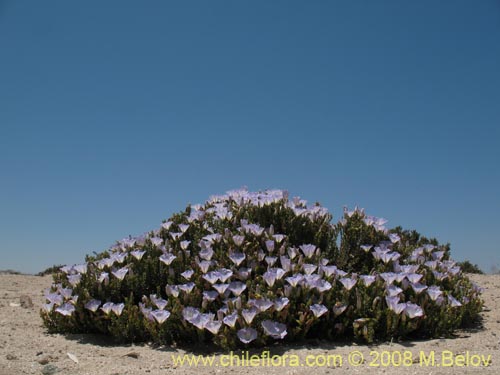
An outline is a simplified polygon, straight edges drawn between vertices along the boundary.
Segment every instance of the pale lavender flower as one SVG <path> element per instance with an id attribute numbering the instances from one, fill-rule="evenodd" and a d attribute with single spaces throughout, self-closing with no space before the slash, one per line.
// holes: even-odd
<path id="1" fill-rule="evenodd" d="M 253 300 L 251 305 L 252 305 L 259 309 L 260 312 L 264 312 L 270 308 L 274 305 L 273 302 L 270 301 L 266 299 L 255 299 L 257 300 Z M 250 305 L 250 300 L 249 303 Z"/>
<path id="2" fill-rule="evenodd" d="M 348 291 L 352 289 L 355 285 L 357 281 L 357 279 L 349 278 L 342 278 L 339 280 Z"/>
<path id="3" fill-rule="evenodd" d="M 337 270 L 338 270 L 336 266 L 332 265 L 330 266 L 326 265 L 322 265 L 324 266 L 321 266 L 321 270 L 322 270 L 326 277 L 329 277 L 336 274 Z"/>
<path id="4" fill-rule="evenodd" d="M 192 241 L 185 240 L 180 242 L 180 246 L 182 250 L 186 250 L 190 244 L 191 242 Z"/>
<path id="5" fill-rule="evenodd" d="M 105 281 L 109 281 L 109 273 L 105 272 L 103 272 L 99 275 L 98 279 L 99 283 L 101 283 Z"/>
<path id="6" fill-rule="evenodd" d="M 159 237 L 151 237 L 150 240 L 153 245 L 157 247 L 161 246 L 163 243 L 163 239 Z"/>
<path id="7" fill-rule="evenodd" d="M 183 234 L 182 232 L 169 232 L 170 235 L 174 241 L 178 240 Z"/>
<path id="8" fill-rule="evenodd" d="M 182 278 L 183 276 L 186 280 L 190 280 L 192 276 L 194 273 L 194 271 L 192 270 L 187 270 L 181 273 Z"/>
<path id="9" fill-rule="evenodd" d="M 318 318 L 326 313 L 328 310 L 324 305 L 320 304 L 315 304 L 310 306 L 310 309 L 313 313 L 316 318 Z"/>
<path id="10" fill-rule="evenodd" d="M 410 284 L 415 293 L 418 294 L 422 293 L 423 291 L 427 289 L 427 286 L 419 283 L 412 283 Z"/>
<path id="11" fill-rule="evenodd" d="M 299 246 L 306 258 L 311 258 L 314 254 L 316 250 L 316 246 L 312 244 L 306 244 Z"/>
<path id="12" fill-rule="evenodd" d="M 247 280 L 251 273 L 251 269 L 249 268 L 241 267 L 237 272 L 237 276 L 242 280 Z"/>
<path id="13" fill-rule="evenodd" d="M 446 297 L 448 297 L 448 302 L 449 302 L 451 307 L 458 307 L 462 306 L 462 303 L 456 299 L 450 294 Z"/>
<path id="14" fill-rule="evenodd" d="M 101 301 L 100 300 L 92 299 L 83 306 L 87 309 L 93 312 L 96 312 L 100 305 L 101 305 Z"/>
<path id="15" fill-rule="evenodd" d="M 166 285 L 165 290 L 167 294 L 168 295 L 173 297 L 176 298 L 179 296 L 180 290 L 178 286 L 176 285 Z"/>
<path id="16" fill-rule="evenodd" d="M 62 272 L 66 274 L 68 274 L 73 271 L 73 266 L 66 265 L 60 268 L 61 273 Z"/>
<path id="17" fill-rule="evenodd" d="M 229 256 L 230 260 L 237 266 L 238 266 L 245 260 L 246 256 L 244 253 L 236 252 L 229 254 Z"/>
<path id="18" fill-rule="evenodd" d="M 257 253 L 257 258 L 259 262 L 262 262 L 264 259 L 266 255 L 264 251 L 260 250 Z"/>
<path id="19" fill-rule="evenodd" d="M 432 286 L 431 286 L 427 289 L 427 293 L 432 300 L 435 301 L 441 296 L 443 292 L 442 292 L 438 286 L 434 285 Z"/>
<path id="20" fill-rule="evenodd" d="M 390 285 L 386 288 L 386 292 L 389 297 L 393 297 L 397 296 L 404 291 L 400 288 L 394 285 Z"/>
<path id="21" fill-rule="evenodd" d="M 442 259 L 445 253 L 444 251 L 435 251 L 437 252 L 433 252 L 431 255 L 434 260 L 438 260 L 438 261 Z"/>
<path id="22" fill-rule="evenodd" d="M 74 313 L 75 309 L 74 305 L 70 303 L 65 303 L 54 310 L 64 316 L 70 316 Z"/>
<path id="23" fill-rule="evenodd" d="M 127 256 L 127 253 L 115 253 L 111 255 L 111 259 L 116 263 L 120 264 L 124 262 Z"/>
<path id="24" fill-rule="evenodd" d="M 247 327 L 247 328 L 240 329 L 237 333 L 239 340 L 245 344 L 247 344 L 253 341 L 257 338 L 257 331 L 251 327 Z"/>
<path id="25" fill-rule="evenodd" d="M 422 274 L 414 273 L 410 273 L 412 274 L 407 274 L 405 275 L 406 277 L 410 282 L 410 283 L 415 284 L 417 283 L 422 279 L 423 275 Z"/>
<path id="26" fill-rule="evenodd" d="M 400 303 L 400 301 L 399 297 L 395 296 L 391 297 L 387 296 L 386 298 L 386 302 L 389 309 L 399 315 L 400 314 L 404 311 L 407 306 L 406 303 Z"/>
<path id="27" fill-rule="evenodd" d="M 59 293 L 66 299 L 67 299 L 71 298 L 73 291 L 73 289 L 69 288 L 59 288 Z"/>
<path id="28" fill-rule="evenodd" d="M 442 273 L 435 270 L 432 271 L 432 272 L 434 276 L 437 280 L 441 281 L 447 277 L 449 276 L 445 273 Z"/>
<path id="29" fill-rule="evenodd" d="M 245 239 L 245 237 L 241 235 L 233 235 L 232 237 L 234 242 L 236 246 L 241 246 L 243 243 Z"/>
<path id="30" fill-rule="evenodd" d="M 339 302 L 337 302 L 333 307 L 332 309 L 335 316 L 338 316 L 342 314 L 347 308 L 347 306 Z"/>
<path id="31" fill-rule="evenodd" d="M 156 321 L 160 324 L 164 323 L 169 317 L 171 315 L 169 311 L 165 310 L 152 310 L 150 313 Z"/>
<path id="32" fill-rule="evenodd" d="M 238 318 L 238 314 L 235 312 L 233 312 L 233 313 L 224 317 L 223 320 L 224 324 L 225 324 L 233 329 L 235 325 Z"/>
<path id="33" fill-rule="evenodd" d="M 322 293 L 331 289 L 332 287 L 332 286 L 328 281 L 321 279 L 314 284 L 316 289 L 321 293 Z"/>
<path id="34" fill-rule="evenodd" d="M 276 262 L 277 261 L 277 257 L 271 256 L 267 256 L 266 255 L 265 260 L 268 265 L 268 266 L 272 267 Z"/>
<path id="35" fill-rule="evenodd" d="M 303 265 L 303 269 L 306 275 L 310 275 L 317 270 L 317 265 L 305 263 Z"/>
<path id="36" fill-rule="evenodd" d="M 199 254 L 200 258 L 205 259 L 203 260 L 210 261 L 211 260 L 214 254 L 214 252 L 212 248 L 211 247 L 207 247 L 199 252 Z"/>
<path id="37" fill-rule="evenodd" d="M 192 307 L 185 307 L 182 312 L 183 318 L 187 321 L 191 323 L 193 321 L 200 315 L 200 311 L 196 308 Z"/>
<path id="38" fill-rule="evenodd" d="M 68 275 L 67 278 L 69 283 L 74 287 L 80 283 L 81 279 L 81 274 L 76 274 L 72 275 Z"/>
<path id="39" fill-rule="evenodd" d="M 408 302 L 406 305 L 405 312 L 406 314 L 410 319 L 416 317 L 422 317 L 423 315 L 423 309 L 419 306 L 415 304 Z"/>
<path id="40" fill-rule="evenodd" d="M 179 224 L 178 226 L 181 232 L 184 233 L 188 230 L 189 226 L 188 224 Z"/>
<path id="41" fill-rule="evenodd" d="M 172 221 L 168 221 L 164 223 L 160 226 L 168 231 L 173 223 Z"/>
<path id="42" fill-rule="evenodd" d="M 282 234 L 274 234 L 273 237 L 275 241 L 279 244 L 280 243 L 284 240 L 286 236 Z"/>
<path id="43" fill-rule="evenodd" d="M 164 310 L 168 303 L 168 301 L 164 299 L 160 298 L 159 298 L 155 295 L 153 294 L 149 296 L 154 305 L 156 305 L 160 310 Z"/>
<path id="44" fill-rule="evenodd" d="M 202 276 L 202 278 L 209 282 L 212 285 L 216 283 L 220 280 L 220 273 L 216 271 L 211 271 Z"/>
<path id="45" fill-rule="evenodd" d="M 53 302 L 49 302 L 51 303 L 43 304 L 41 306 L 43 311 L 47 313 L 50 313 L 52 310 L 54 306 L 54 303 Z"/>
<path id="46" fill-rule="evenodd" d="M 212 263 L 213 262 L 204 260 L 197 263 L 200 268 L 200 269 L 204 274 L 207 273 L 207 272 L 209 268 L 212 264 Z"/>
<path id="47" fill-rule="evenodd" d="M 299 254 L 297 249 L 294 247 L 289 247 L 287 253 L 288 251 L 288 255 L 292 261 L 298 254 Z"/>
<path id="48" fill-rule="evenodd" d="M 288 272 L 292 270 L 292 265 L 291 261 L 287 256 L 283 255 L 280 256 L 280 260 L 281 268 L 286 272 Z"/>
<path id="49" fill-rule="evenodd" d="M 371 250 L 373 246 L 371 245 L 362 245 L 360 246 L 363 251 L 367 253 Z"/>
<path id="50" fill-rule="evenodd" d="M 217 297 L 218 296 L 218 292 L 216 291 L 204 291 L 203 294 L 203 299 L 209 302 L 210 302 L 214 301 Z"/>
<path id="51" fill-rule="evenodd" d="M 73 269 L 77 272 L 81 274 L 83 274 L 87 273 L 87 264 L 85 263 L 83 264 L 81 264 L 73 266 Z"/>
<path id="52" fill-rule="evenodd" d="M 396 279 L 397 275 L 395 273 L 391 272 L 387 272 L 385 273 L 381 273 L 380 276 L 385 282 L 387 285 L 391 285 Z"/>
<path id="53" fill-rule="evenodd" d="M 140 261 L 145 253 L 145 251 L 137 250 L 133 251 L 131 251 L 130 254 L 135 258 Z"/>
<path id="54" fill-rule="evenodd" d="M 423 264 L 426 266 L 432 269 L 436 269 L 438 262 L 434 260 L 435 261 L 427 261 Z"/>
<path id="55" fill-rule="evenodd" d="M 188 294 L 191 293 L 195 286 L 196 285 L 192 282 L 188 282 L 188 283 L 178 285 L 178 288 L 182 291 Z"/>
<path id="56" fill-rule="evenodd" d="M 417 265 L 404 265 L 400 266 L 400 272 L 407 274 L 416 274 L 419 268 L 419 267 L 418 263 Z"/>
<path id="57" fill-rule="evenodd" d="M 275 309 L 279 312 L 280 311 L 288 305 L 290 301 L 289 300 L 288 298 L 284 297 L 278 297 L 274 302 Z"/>
<path id="58" fill-rule="evenodd" d="M 224 283 L 233 276 L 233 271 L 229 269 L 225 268 L 224 268 L 217 270 L 220 276 L 220 280 L 223 284 Z"/>
<path id="59" fill-rule="evenodd" d="M 164 263 L 166 265 L 170 265 L 173 261 L 173 260 L 177 258 L 176 256 L 171 253 L 164 253 L 159 257 L 160 261 Z"/>
<path id="60" fill-rule="evenodd" d="M 128 272 L 130 270 L 126 267 L 125 267 L 118 269 L 111 272 L 114 276 L 120 280 L 123 280 L 125 276 Z"/>
<path id="61" fill-rule="evenodd" d="M 107 316 L 110 313 L 114 304 L 111 302 L 106 302 L 101 308 L 101 309 Z"/>
<path id="62" fill-rule="evenodd" d="M 375 275 L 361 275 L 360 277 L 366 287 L 368 287 L 377 280 Z"/>
<path id="63" fill-rule="evenodd" d="M 204 328 L 206 329 L 213 334 L 216 335 L 219 331 L 222 325 L 222 322 L 220 321 L 210 320 L 205 323 Z"/>
<path id="64" fill-rule="evenodd" d="M 400 241 L 401 239 L 399 235 L 394 233 L 390 233 L 392 234 L 389 234 L 389 238 L 392 243 L 394 244 Z"/>
<path id="65" fill-rule="evenodd" d="M 287 334 L 286 325 L 284 324 L 268 320 L 264 320 L 261 324 L 262 327 L 265 333 L 271 337 L 275 339 L 283 339 Z"/>
<path id="66" fill-rule="evenodd" d="M 214 284 L 212 285 L 214 289 L 216 289 L 219 294 L 224 294 L 227 289 L 228 289 L 229 285 L 230 284 L 224 283 L 222 284 Z"/>
<path id="67" fill-rule="evenodd" d="M 266 247 L 268 251 L 268 252 L 272 253 L 274 251 L 275 247 L 275 242 L 272 240 L 266 240 L 265 243 Z"/>
<path id="68" fill-rule="evenodd" d="M 245 289 L 246 291 L 246 285 L 243 283 L 238 281 L 235 281 L 231 282 L 228 288 L 235 296 L 239 296 Z"/>
<path id="69" fill-rule="evenodd" d="M 243 318 L 247 324 L 251 324 L 256 315 L 259 313 L 259 309 L 253 306 L 249 309 L 242 309 L 241 313 Z"/>
<path id="70" fill-rule="evenodd" d="M 111 267 L 114 263 L 115 262 L 114 259 L 110 258 L 105 258 L 103 259 L 102 259 L 97 263 L 97 267 L 102 270 L 105 267 Z"/>
<path id="71" fill-rule="evenodd" d="M 120 316 L 125 306 L 124 303 L 120 303 L 118 304 L 113 304 L 111 308 L 115 315 Z"/>

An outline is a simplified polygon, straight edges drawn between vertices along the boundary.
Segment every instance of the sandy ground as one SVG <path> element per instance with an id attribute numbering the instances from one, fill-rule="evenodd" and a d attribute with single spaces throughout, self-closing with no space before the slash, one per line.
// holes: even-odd
<path id="1" fill-rule="evenodd" d="M 269 374 L 303 374 L 311 371 L 321 374 L 342 373 L 365 373 L 369 371 L 374 373 L 395 374 L 403 373 L 418 374 L 467 374 L 471 373 L 500 374 L 500 275 L 471 275 L 472 279 L 484 288 L 485 309 L 482 313 L 482 328 L 457 331 L 456 338 L 381 344 L 373 346 L 359 346 L 353 343 L 343 344 L 315 343 L 293 346 L 275 346 L 270 348 L 271 354 L 282 356 L 272 359 L 276 365 L 287 364 L 284 366 L 272 366 L 270 360 L 264 359 L 253 368 L 249 360 L 242 366 L 237 366 L 237 360 L 233 357 L 233 366 L 227 353 L 216 353 L 213 366 L 203 365 L 194 366 L 174 364 L 172 355 L 191 354 L 175 348 L 153 348 L 147 345 L 117 345 L 105 337 L 90 335 L 51 335 L 46 333 L 38 313 L 39 307 L 43 301 L 42 290 L 50 285 L 52 278 L 21 275 L 0 275 L 0 374 L 114 374 L 216 374 L 261 374 L 262 370 Z M 35 306 L 27 308 L 18 306 L 22 295 L 30 296 Z M 359 362 L 359 355 L 358 350 L 365 359 L 358 367 L 349 362 L 350 354 L 352 361 Z M 481 357 L 490 359 L 489 364 L 477 363 Z M 399 354 L 408 361 L 399 361 Z M 430 357 L 434 352 L 434 366 Z M 307 361 L 316 366 L 307 367 Z M 260 355 L 262 351 L 250 353 Z"/>

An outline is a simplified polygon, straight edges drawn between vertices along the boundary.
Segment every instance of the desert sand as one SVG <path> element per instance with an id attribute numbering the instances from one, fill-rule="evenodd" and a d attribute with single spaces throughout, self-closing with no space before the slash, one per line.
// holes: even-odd
<path id="1" fill-rule="evenodd" d="M 261 374 L 263 370 L 268 374 L 302 374 L 312 371 L 316 374 L 346 373 L 373 373 L 396 374 L 404 373 L 415 374 L 500 374 L 500 275 L 470 275 L 484 290 L 483 296 L 485 304 L 481 323 L 474 328 L 457 331 L 455 337 L 423 341 L 389 342 L 366 346 L 351 342 L 343 343 L 309 342 L 291 346 L 278 345 L 268 348 L 270 356 L 280 355 L 273 360 L 278 366 L 272 366 L 272 361 L 264 359 L 254 368 L 248 360 L 245 366 L 237 366 L 237 359 L 227 357 L 228 353 L 214 353 L 214 366 L 202 365 L 192 366 L 173 363 L 172 355 L 194 354 L 185 350 L 168 347 L 155 348 L 146 344 L 132 345 L 118 345 L 108 338 L 95 335 L 70 335 L 48 334 L 43 326 L 39 314 L 39 307 L 43 302 L 43 290 L 51 284 L 51 276 L 42 277 L 23 275 L 0 275 L 0 374 L 118 374 Z M 360 351 L 365 360 L 357 366 L 349 362 L 350 353 L 354 362 L 358 363 L 360 354 L 353 351 Z M 21 296 L 29 296 L 33 302 L 33 307 L 26 304 Z M 262 355 L 262 349 L 249 354 Z M 307 366 L 306 360 L 312 361 L 313 368 Z M 434 352 L 434 366 L 431 359 L 430 354 Z M 204 351 L 205 356 L 213 354 Z"/>

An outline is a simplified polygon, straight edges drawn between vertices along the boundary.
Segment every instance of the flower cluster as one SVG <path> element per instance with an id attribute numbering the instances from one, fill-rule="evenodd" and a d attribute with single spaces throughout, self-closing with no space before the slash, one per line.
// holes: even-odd
<path id="1" fill-rule="evenodd" d="M 211 342 L 225 348 L 249 345 L 264 345 L 275 340 L 291 340 L 312 337 L 332 340 L 338 337 L 353 336 L 367 341 L 412 335 L 429 337 L 448 333 L 476 316 L 481 309 L 480 288 L 472 283 L 449 257 L 449 248 L 414 232 L 385 228 L 386 220 L 366 215 L 363 210 L 345 211 L 340 221 L 332 225 L 330 212 L 318 204 L 308 206 L 306 201 L 297 198 L 289 199 L 287 191 L 275 190 L 254 193 L 236 189 L 224 195 L 211 197 L 205 204 L 188 206 L 185 211 L 174 215 L 157 229 L 141 236 L 120 240 L 108 250 L 88 259 L 82 264 L 62 267 L 54 276 L 54 284 L 45 294 L 47 301 L 40 311 L 45 324 L 52 332 L 98 332 L 112 335 L 123 341 L 150 340 L 161 344 Z"/>

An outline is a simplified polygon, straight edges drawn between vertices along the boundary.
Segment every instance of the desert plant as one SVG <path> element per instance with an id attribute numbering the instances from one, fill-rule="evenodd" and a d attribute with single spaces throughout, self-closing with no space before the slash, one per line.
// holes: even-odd
<path id="1" fill-rule="evenodd" d="M 289 200 L 287 191 L 274 190 L 254 193 L 242 189 L 209 199 L 205 204 L 190 206 L 163 223 L 160 228 L 140 236 L 121 240 L 104 252 L 87 257 L 83 264 L 62 267 L 54 276 L 54 284 L 46 293 L 47 302 L 40 311 L 49 332 L 97 332 L 111 335 L 122 341 L 148 340 L 160 344 L 214 343 L 224 349 L 249 345 L 260 346 L 276 340 L 291 341 L 304 338 L 321 338 L 331 340 L 352 336 L 367 341 L 413 336 L 432 337 L 450 333 L 465 321 L 476 317 L 481 308 L 480 288 L 473 284 L 450 258 L 450 247 L 401 228 L 386 230 L 384 219 L 368 216 L 361 210 L 345 211 L 340 221 L 332 225 L 330 212 L 318 204 L 309 207 L 299 197 Z"/>

